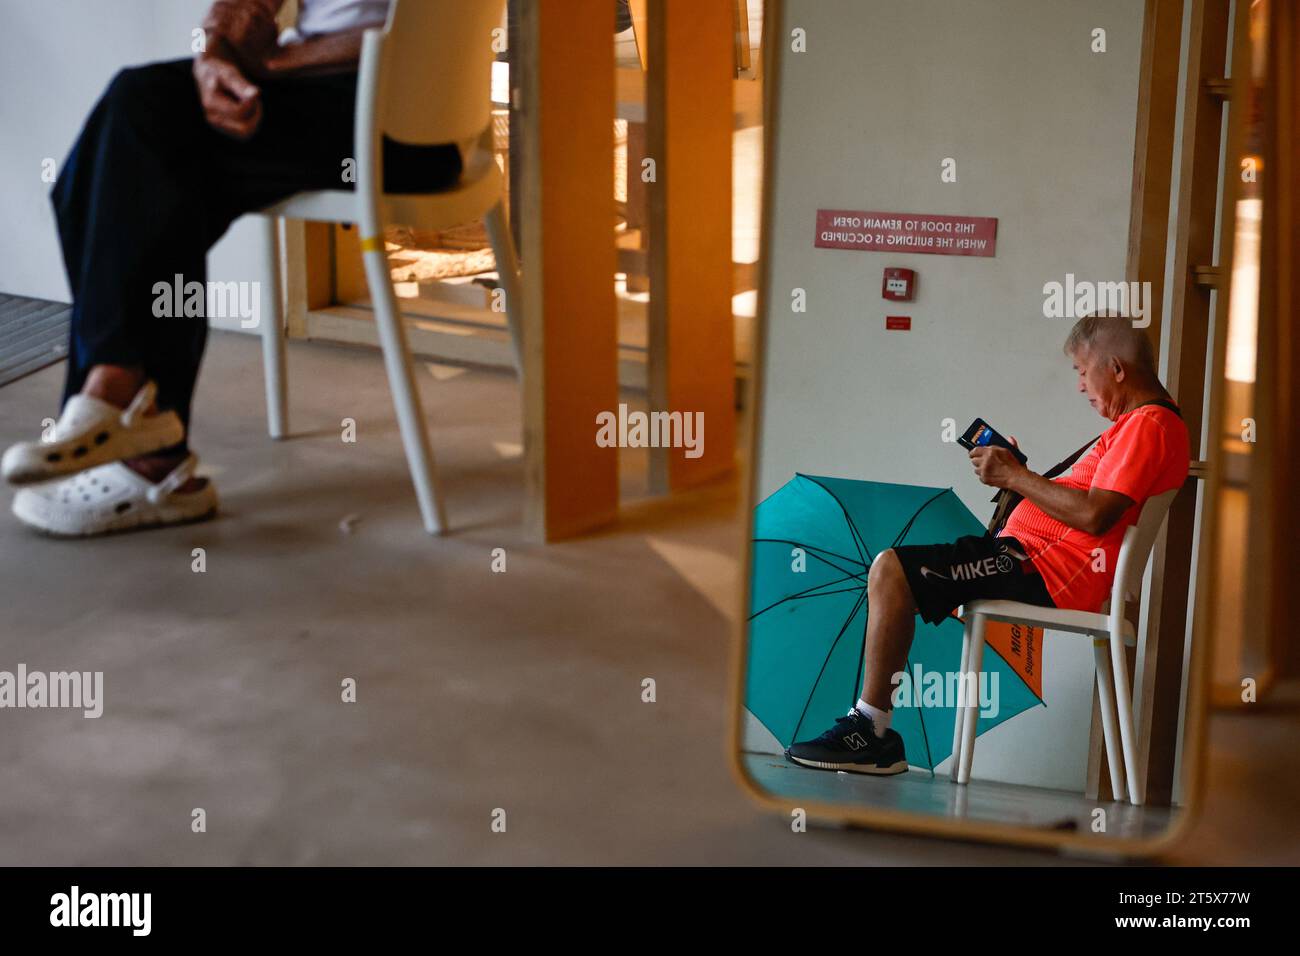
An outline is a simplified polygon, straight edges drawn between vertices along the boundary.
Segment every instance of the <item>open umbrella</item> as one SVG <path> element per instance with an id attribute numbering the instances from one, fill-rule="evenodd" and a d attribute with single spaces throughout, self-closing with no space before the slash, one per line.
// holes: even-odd
<path id="1" fill-rule="evenodd" d="M 748 709 L 784 745 L 819 734 L 853 706 L 862 687 L 863 645 L 867 615 L 867 573 L 876 553 L 899 544 L 946 542 L 962 535 L 983 533 L 983 526 L 949 489 L 798 474 L 755 508 L 746 701 Z M 914 696 L 895 706 L 891 726 L 902 735 L 910 764 L 932 769 L 950 755 L 957 710 L 950 695 L 938 692 L 959 674 L 963 626 L 955 616 L 936 626 L 919 626 L 907 661 L 909 676 L 920 676 Z M 997 686 L 998 712 L 978 717 L 976 733 L 982 733 L 1012 716 L 1042 702 L 992 641 L 983 666 L 990 687 Z"/>

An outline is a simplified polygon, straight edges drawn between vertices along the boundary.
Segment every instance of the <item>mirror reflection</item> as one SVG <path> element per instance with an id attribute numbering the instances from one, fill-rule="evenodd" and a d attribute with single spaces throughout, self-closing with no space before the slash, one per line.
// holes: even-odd
<path id="1" fill-rule="evenodd" d="M 1212 323 L 1255 301 L 1219 293 L 1220 274 L 1199 264 L 1232 261 L 1234 222 L 1203 234 L 1218 213 L 1220 180 L 1235 190 L 1236 160 L 1217 166 L 1219 147 L 1247 156 L 1256 150 L 1244 114 L 1185 100 L 1209 64 L 1249 63 L 1264 31 L 1247 29 L 1251 5 L 1187 5 L 1182 21 L 1144 22 L 1143 4 L 907 3 L 789 0 L 774 10 L 774 43 L 763 294 L 742 723 L 742 766 L 758 788 L 784 798 L 1113 838 L 1158 836 L 1185 806 L 1185 748 L 1204 498 L 1206 413 L 1226 386 L 1214 375 Z M 1247 99 L 1256 92 L 1249 69 L 1240 79 Z"/>

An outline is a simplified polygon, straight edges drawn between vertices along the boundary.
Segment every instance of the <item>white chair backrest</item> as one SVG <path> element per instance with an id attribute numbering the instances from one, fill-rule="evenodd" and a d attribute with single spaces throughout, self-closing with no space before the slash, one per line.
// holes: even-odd
<path id="1" fill-rule="evenodd" d="M 1158 533 L 1179 490 L 1176 488 L 1147 499 L 1143 505 L 1137 522 L 1126 529 L 1119 553 L 1118 564 L 1112 588 L 1110 608 L 1122 612 L 1125 599 L 1133 599 L 1139 596 L 1143 576 Z"/>
<path id="2" fill-rule="evenodd" d="M 403 143 L 426 145 L 461 142 L 480 135 L 491 120 L 491 65 L 495 57 L 493 29 L 503 25 L 504 0 L 392 0 L 383 43 L 384 101 L 377 104 L 377 131 Z"/>

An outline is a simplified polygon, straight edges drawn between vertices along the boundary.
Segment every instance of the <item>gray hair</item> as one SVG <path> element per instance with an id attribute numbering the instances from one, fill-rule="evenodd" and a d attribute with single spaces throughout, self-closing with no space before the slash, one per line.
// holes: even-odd
<path id="1" fill-rule="evenodd" d="M 1069 332 L 1063 351 L 1071 356 L 1082 350 L 1104 362 L 1116 357 L 1126 365 L 1154 378 L 1158 375 L 1154 350 L 1150 338 L 1141 330 L 1133 327 L 1130 317 L 1107 313 L 1093 313 L 1078 320 Z"/>

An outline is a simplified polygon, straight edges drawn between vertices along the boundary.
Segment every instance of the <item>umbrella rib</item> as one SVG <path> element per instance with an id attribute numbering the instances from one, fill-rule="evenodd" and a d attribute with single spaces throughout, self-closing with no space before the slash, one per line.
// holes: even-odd
<path id="1" fill-rule="evenodd" d="M 866 570 L 854 570 L 842 567 L 824 558 L 819 555 L 813 554 L 812 557 L 824 564 L 851 577 L 861 580 L 865 579 Z M 859 563 L 851 559 L 846 559 L 855 564 Z"/>
<path id="2" fill-rule="evenodd" d="M 856 571 L 842 567 L 816 553 L 812 553 L 811 557 L 830 567 L 847 575 L 859 578 L 863 577 L 865 573 L 865 565 L 863 571 Z M 781 539 L 752 539 L 752 543 L 775 543 L 792 544 L 798 547 L 808 548 L 796 541 L 789 541 Z M 845 560 L 853 564 L 861 564 L 852 558 L 846 556 Z"/>
<path id="3" fill-rule="evenodd" d="M 863 588 L 854 606 L 828 650 L 816 680 L 815 680 L 809 693 L 799 719 L 795 727 L 792 741 L 797 739 L 799 732 L 808 709 L 829 663 L 830 658 L 858 610 L 867 599 L 867 590 Z"/>
<path id="4" fill-rule="evenodd" d="M 855 576 L 850 576 L 836 581 L 826 582 L 785 597 L 753 614 L 747 620 L 751 621 L 758 616 L 790 600 L 824 596 L 832 594 L 852 592 L 865 590 L 865 586 L 852 587 L 818 593 L 813 593 L 822 588 L 841 583 Z"/>
<path id="5" fill-rule="evenodd" d="M 859 555 L 865 567 L 871 563 L 867 558 L 870 553 L 870 549 L 866 545 L 853 520 L 844 504 L 832 491 L 813 476 L 804 475 L 808 480 L 813 482 L 830 496 L 840 508 L 850 529 L 855 545 L 859 551 Z"/>
<path id="6" fill-rule="evenodd" d="M 865 539 L 857 528 L 855 523 L 845 507 L 841 504 L 842 511 L 843 510 L 856 546 L 863 555 L 863 561 L 864 565 L 869 565 L 872 561 L 867 559 L 870 554 L 870 550 L 866 544 Z"/>
<path id="7" fill-rule="evenodd" d="M 864 573 L 843 568 L 814 553 L 811 557 L 836 570 L 842 572 L 845 576 L 837 580 L 824 582 L 786 597 L 750 615 L 746 620 L 750 621 L 789 600 L 810 596 L 821 596 L 857 590 L 857 588 L 850 588 L 814 594 L 818 590 L 851 580 L 863 580 Z M 797 541 L 786 539 L 753 539 L 754 543 L 760 542 L 790 544 L 799 547 L 809 547 Z M 824 551 L 829 554 L 834 554 L 824 549 L 809 548 L 813 551 Z M 850 558 L 843 558 L 853 563 L 859 563 Z"/>
<path id="8" fill-rule="evenodd" d="M 811 552 L 819 552 L 841 560 L 859 564 L 864 563 L 849 556 L 843 555 L 821 548 L 790 539 L 753 538 L 753 543 L 780 543 L 793 545 Z M 820 555 L 814 555 L 816 558 Z"/>
<path id="9" fill-rule="evenodd" d="M 896 546 L 900 545 L 902 541 L 910 530 L 917 517 L 931 504 L 939 498 L 951 491 L 951 489 L 943 489 L 918 507 L 911 517 L 904 526 L 895 539 L 892 546 Z"/>

